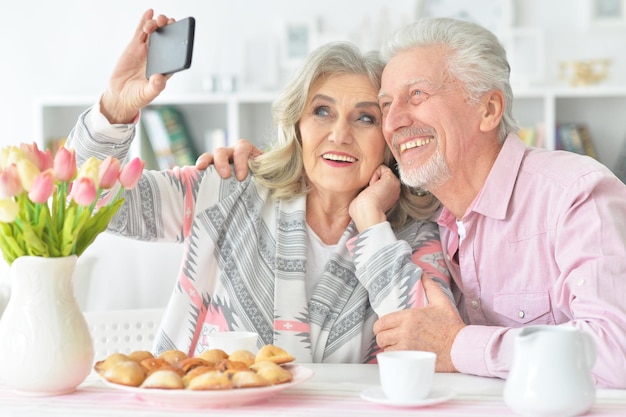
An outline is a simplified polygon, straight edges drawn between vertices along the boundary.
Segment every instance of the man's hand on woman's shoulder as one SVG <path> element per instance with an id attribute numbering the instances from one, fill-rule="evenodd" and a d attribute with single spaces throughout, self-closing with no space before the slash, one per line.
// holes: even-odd
<path id="1" fill-rule="evenodd" d="M 216 169 L 222 178 L 229 178 L 232 174 L 231 163 L 234 163 L 236 178 L 240 181 L 246 178 L 248 171 L 248 160 L 263 153 L 260 149 L 256 148 L 252 143 L 244 139 L 240 139 L 231 147 L 222 147 L 216 148 L 213 154 L 206 152 L 199 156 L 195 164 L 196 168 L 204 170 L 210 165 L 214 164 Z"/>

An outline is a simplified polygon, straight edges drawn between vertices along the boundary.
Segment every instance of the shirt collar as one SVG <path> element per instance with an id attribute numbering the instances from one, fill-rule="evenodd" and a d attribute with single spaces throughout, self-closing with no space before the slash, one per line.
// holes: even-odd
<path id="1" fill-rule="evenodd" d="M 466 215 L 473 211 L 495 219 L 505 219 L 518 174 L 525 154 L 526 146 L 515 134 L 509 134 L 504 143 L 497 157 L 483 186 L 465 214 Z M 439 219 L 439 223 L 448 224 L 455 219 L 454 215 L 444 207 Z"/>

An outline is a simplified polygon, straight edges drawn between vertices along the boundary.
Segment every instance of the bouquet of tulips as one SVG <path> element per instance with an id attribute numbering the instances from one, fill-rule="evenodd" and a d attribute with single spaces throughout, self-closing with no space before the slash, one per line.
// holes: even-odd
<path id="1" fill-rule="evenodd" d="M 137 157 L 123 167 L 119 160 L 110 156 L 103 160 L 89 158 L 81 167 L 77 167 L 75 151 L 62 147 L 53 156 L 50 150 L 41 151 L 35 143 L 7 147 L 0 149 L 0 246 L 5 260 L 10 264 L 20 256 L 60 257 L 72 255 L 80 256 L 83 252 L 108 225 L 111 219 L 123 202 L 122 195 L 123 190 L 133 188 L 139 180 L 145 164 Z"/>

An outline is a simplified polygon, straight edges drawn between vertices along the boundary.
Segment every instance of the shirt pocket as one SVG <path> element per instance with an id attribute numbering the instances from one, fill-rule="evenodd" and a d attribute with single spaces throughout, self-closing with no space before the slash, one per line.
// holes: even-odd
<path id="1" fill-rule="evenodd" d="M 552 313 L 550 296 L 549 292 L 533 292 L 499 293 L 494 296 L 494 311 L 502 317 L 503 321 L 500 325 L 508 325 L 545 324 L 554 324 L 554 319 Z"/>

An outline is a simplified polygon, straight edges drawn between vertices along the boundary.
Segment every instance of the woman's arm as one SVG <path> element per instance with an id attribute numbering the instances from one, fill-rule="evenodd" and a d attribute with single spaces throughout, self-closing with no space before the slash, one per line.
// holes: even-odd
<path id="1" fill-rule="evenodd" d="M 194 212 L 198 185 L 206 172 L 187 167 L 164 171 L 144 171 L 140 180 L 135 188 L 124 192 L 124 203 L 109 225 L 109 231 L 125 236 L 142 240 L 157 241 L 181 241 L 185 235 L 192 217 L 184 214 Z M 135 134 L 135 125 L 111 125 L 98 110 L 99 106 L 95 105 L 80 116 L 76 125 L 68 137 L 66 147 L 75 149 L 78 163 L 84 162 L 87 158 L 94 156 L 101 159 L 109 155 L 113 156 L 121 160 L 125 159 Z"/>
<path id="2" fill-rule="evenodd" d="M 399 232 L 397 237 L 387 222 L 380 223 L 366 230 L 350 242 L 356 268 L 356 276 L 368 291 L 371 305 L 379 316 L 403 309 L 420 307 L 427 304 L 421 281 L 422 274 L 426 273 L 439 284 L 452 300 L 450 289 L 450 277 L 443 261 L 437 226 L 434 222 L 423 221 L 413 223 Z"/>

